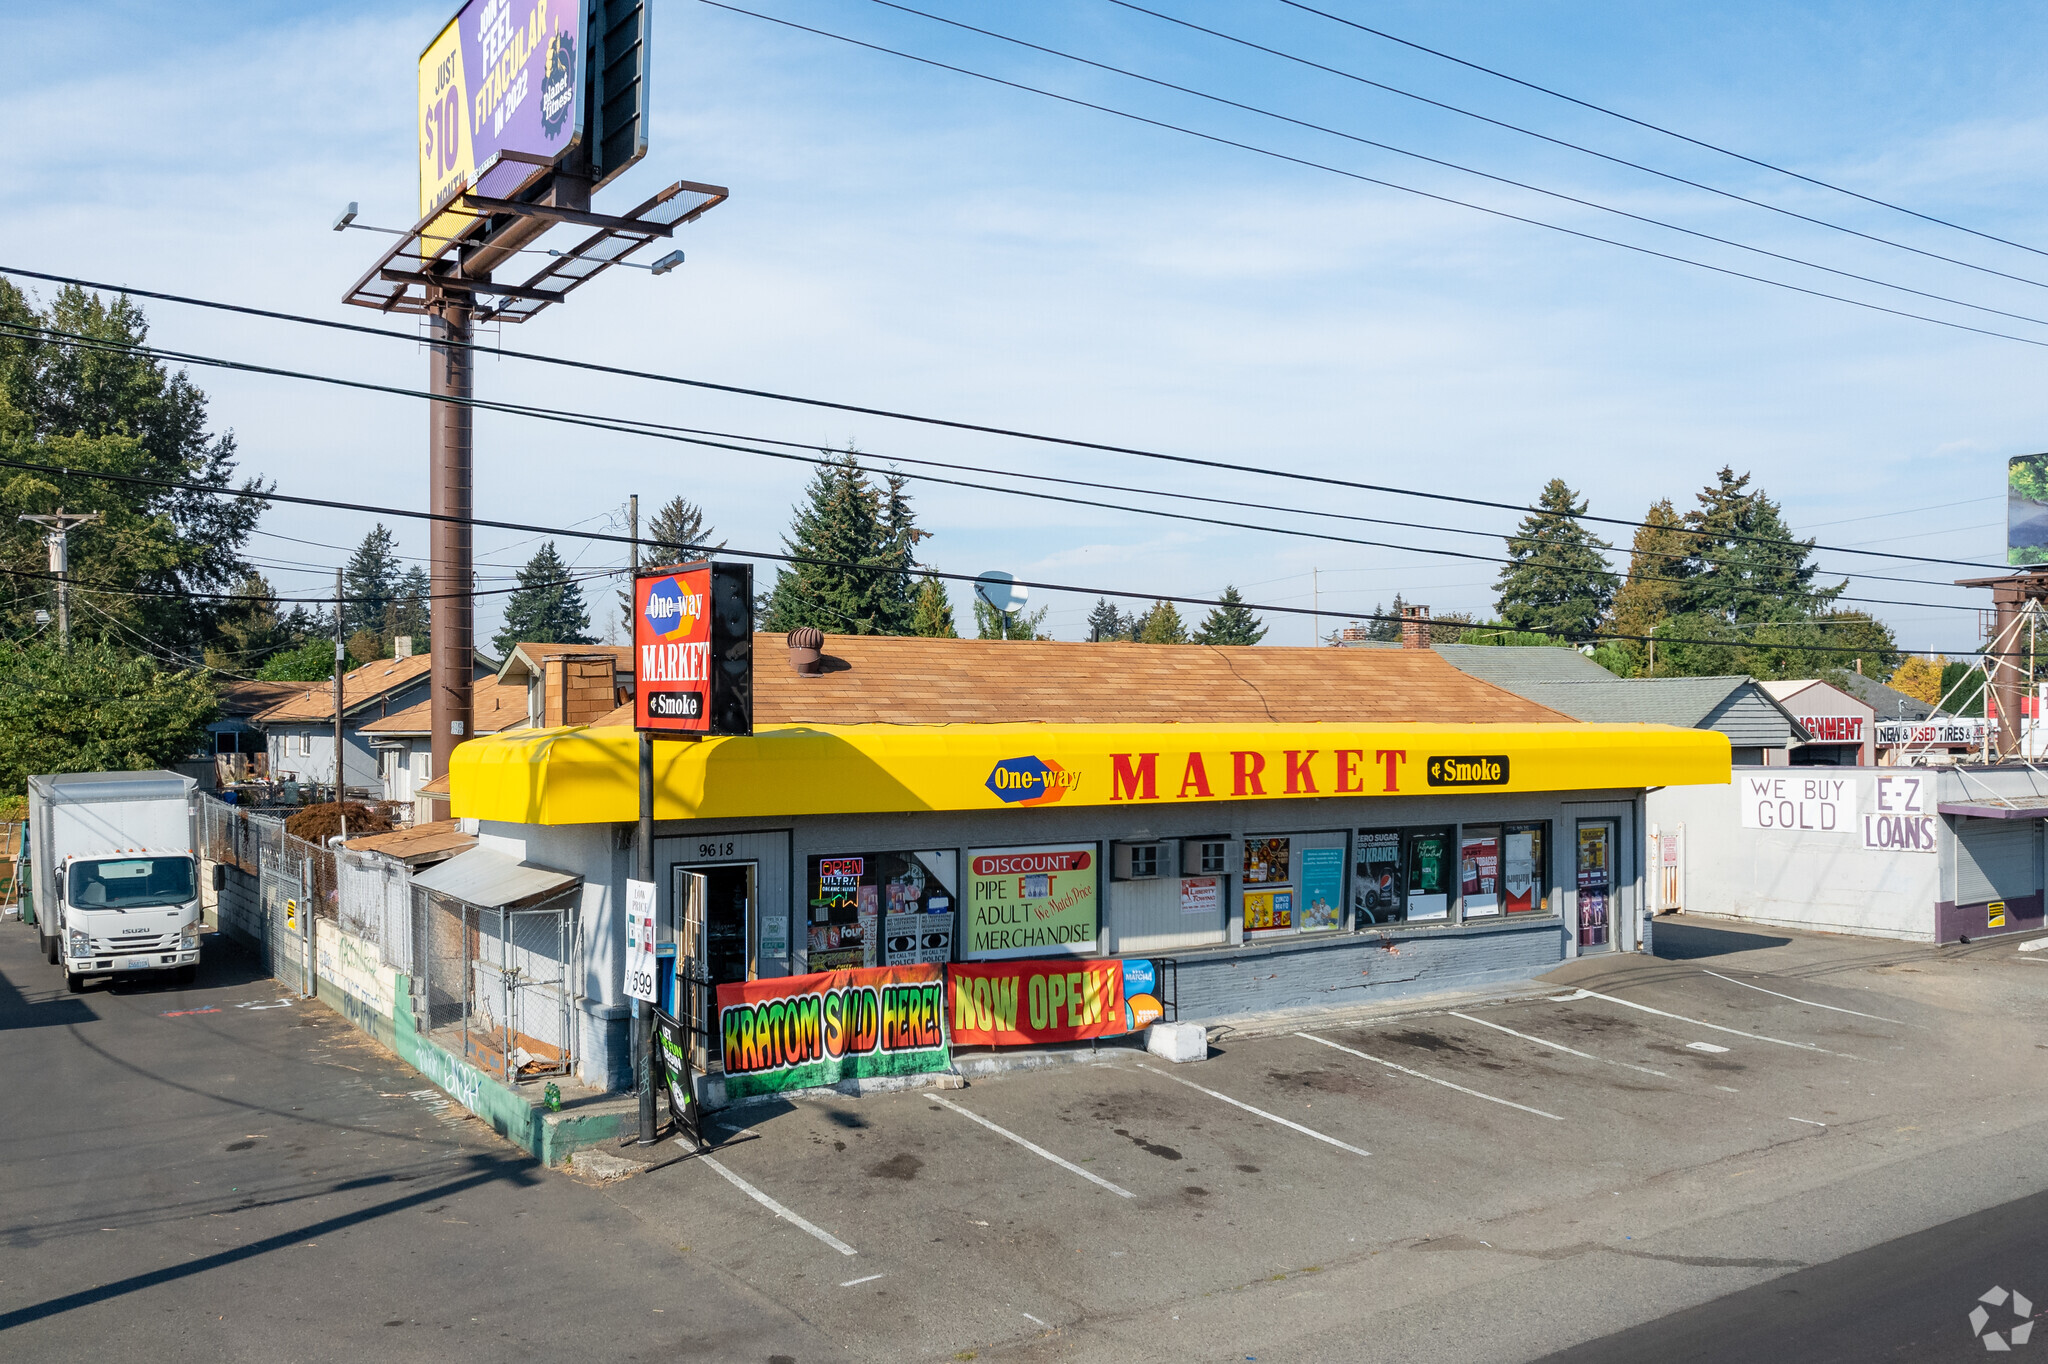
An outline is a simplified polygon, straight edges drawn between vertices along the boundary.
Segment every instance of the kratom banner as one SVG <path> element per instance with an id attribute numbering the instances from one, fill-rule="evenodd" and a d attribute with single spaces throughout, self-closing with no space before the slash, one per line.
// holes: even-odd
<path id="1" fill-rule="evenodd" d="M 945 1031 L 943 968 L 935 964 L 843 970 L 717 986 L 727 1098 L 836 1084 L 843 1079 L 945 1071 L 951 1063 Z"/>

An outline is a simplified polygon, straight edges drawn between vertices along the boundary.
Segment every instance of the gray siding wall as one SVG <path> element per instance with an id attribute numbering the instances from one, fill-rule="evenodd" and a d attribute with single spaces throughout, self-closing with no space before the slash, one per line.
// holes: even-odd
<path id="1" fill-rule="evenodd" d="M 1782 749 L 1792 740 L 1791 727 L 1783 714 L 1755 686 L 1745 686 L 1733 693 L 1729 700 L 1708 715 L 1702 726 L 1725 734 L 1734 746 L 1758 746 Z"/>

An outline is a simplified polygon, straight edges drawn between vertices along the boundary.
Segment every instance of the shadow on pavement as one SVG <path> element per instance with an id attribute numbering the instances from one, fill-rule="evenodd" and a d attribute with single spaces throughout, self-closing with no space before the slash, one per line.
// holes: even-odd
<path id="1" fill-rule="evenodd" d="M 1655 923 L 1652 939 L 1655 958 L 1669 960 L 1688 960 L 1729 955 L 1786 946 L 1791 938 L 1659 918 Z"/>

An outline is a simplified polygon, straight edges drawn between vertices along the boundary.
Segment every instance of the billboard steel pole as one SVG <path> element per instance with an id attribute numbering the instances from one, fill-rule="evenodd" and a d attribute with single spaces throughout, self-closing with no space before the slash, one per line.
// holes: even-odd
<path id="1" fill-rule="evenodd" d="M 429 363 L 430 389 L 436 398 L 430 405 L 430 511 L 446 519 L 433 521 L 430 626 L 430 715 L 433 776 L 448 774 L 453 748 L 473 735 L 472 690 L 474 647 L 473 555 L 474 473 L 473 409 L 474 363 L 470 348 L 472 304 L 467 297 L 444 292 L 434 309 Z"/>

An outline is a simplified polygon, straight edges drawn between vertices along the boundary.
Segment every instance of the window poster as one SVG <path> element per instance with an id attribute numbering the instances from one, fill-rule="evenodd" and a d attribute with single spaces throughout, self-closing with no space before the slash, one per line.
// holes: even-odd
<path id="1" fill-rule="evenodd" d="M 1301 855 L 1299 926 L 1303 932 L 1330 930 L 1338 927 L 1341 915 L 1344 851 L 1339 847 L 1304 849 Z"/>
<path id="2" fill-rule="evenodd" d="M 1545 888 L 1543 870 L 1545 851 L 1542 826 L 1509 826 L 1503 841 L 1502 883 L 1504 907 L 1509 914 L 1539 911 L 1545 907 Z"/>
<path id="3" fill-rule="evenodd" d="M 1183 877 L 1180 882 L 1180 911 L 1183 915 L 1202 916 L 1220 922 L 1222 908 L 1221 877 Z"/>
<path id="4" fill-rule="evenodd" d="M 1246 885 L 1271 884 L 1288 884 L 1291 878 L 1291 840 L 1287 838 L 1248 838 L 1244 843 L 1243 880 Z"/>
<path id="5" fill-rule="evenodd" d="M 1612 890 L 1611 867 L 1611 826 L 1605 822 L 1581 824 L 1577 832 L 1576 881 L 1580 947 L 1604 946 L 1608 940 L 1608 914 Z"/>
<path id="6" fill-rule="evenodd" d="M 1471 918 L 1495 916 L 1501 913 L 1500 878 L 1501 830 L 1496 826 L 1489 828 L 1467 828 L 1460 843 L 1460 890 L 1464 917 Z"/>
<path id="7" fill-rule="evenodd" d="M 1244 932 L 1247 937 L 1266 934 L 1293 933 L 1296 929 L 1294 918 L 1294 892 L 1290 890 L 1247 890 L 1244 896 Z"/>
<path id="8" fill-rule="evenodd" d="M 1356 861 L 1353 889 L 1355 923 L 1361 925 L 1397 922 L 1407 917 L 1404 869 L 1401 854 L 1401 834 L 1397 831 L 1360 830 L 1356 836 Z"/>
<path id="9" fill-rule="evenodd" d="M 1096 951 L 1098 934 L 1097 847 L 1095 843 L 970 851 L 964 960 L 1086 954 Z"/>
<path id="10" fill-rule="evenodd" d="M 956 855 L 950 851 L 908 851 L 818 856 L 809 858 L 808 970 L 819 971 L 949 962 L 953 955 Z"/>
<path id="11" fill-rule="evenodd" d="M 1424 831 L 1410 834 L 1408 840 L 1408 868 L 1406 902 L 1406 918 L 1410 921 L 1448 919 L 1451 879 L 1450 856 L 1451 837 L 1447 831 Z"/>

